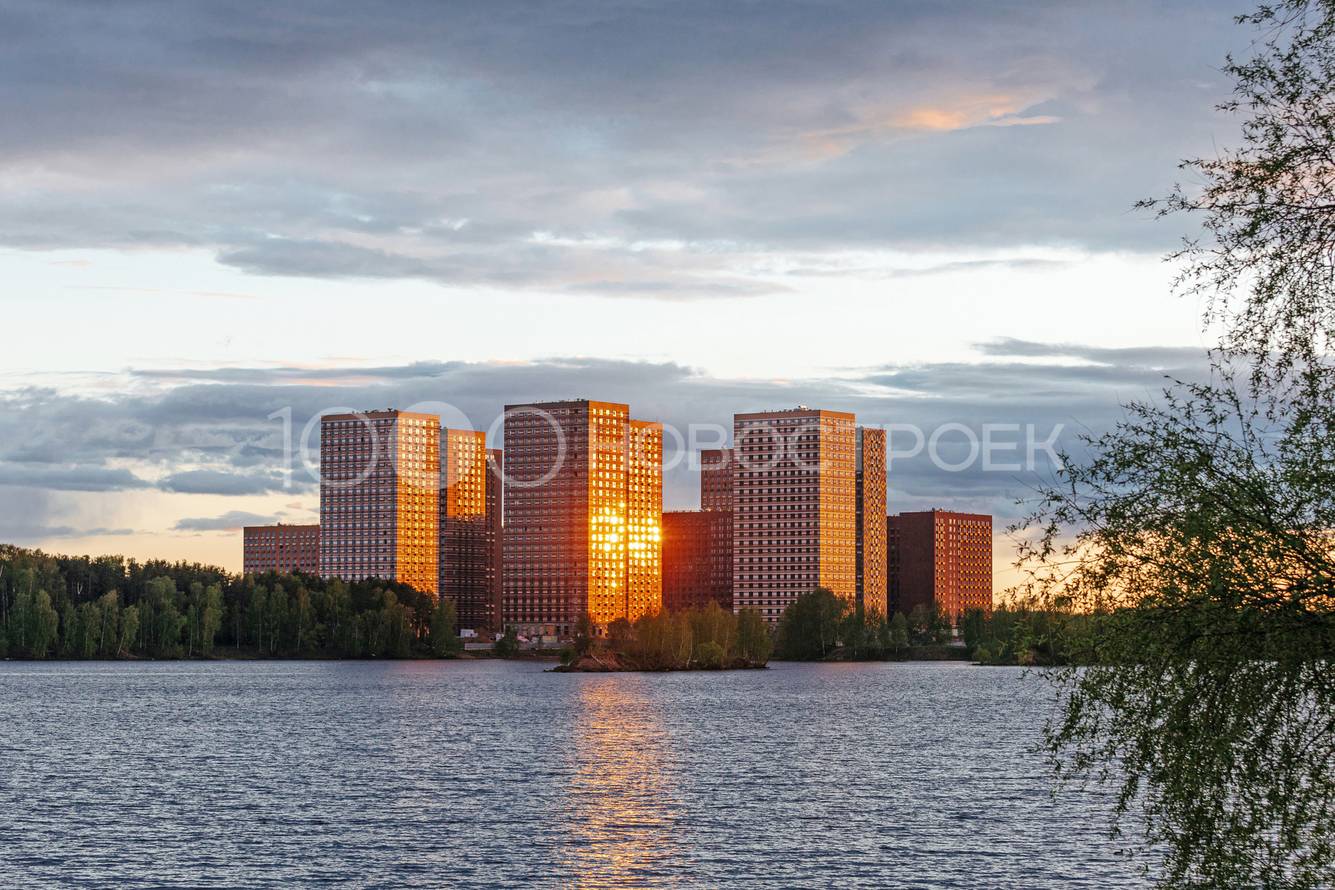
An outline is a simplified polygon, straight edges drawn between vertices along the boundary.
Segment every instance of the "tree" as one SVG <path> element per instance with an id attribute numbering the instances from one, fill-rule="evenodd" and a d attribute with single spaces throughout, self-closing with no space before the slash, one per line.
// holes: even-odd
<path id="1" fill-rule="evenodd" d="M 1045 728 L 1054 767 L 1061 779 L 1103 779 L 1117 784 L 1116 825 L 1135 816 L 1148 841 L 1162 851 L 1164 886 L 1321 887 L 1335 883 L 1335 385 L 1331 362 L 1335 310 L 1335 0 L 1285 0 L 1239 20 L 1263 29 L 1256 56 L 1227 62 L 1236 96 L 1224 109 L 1244 114 L 1242 149 L 1184 164 L 1203 185 L 1146 205 L 1203 217 L 1204 238 L 1186 241 L 1181 286 L 1209 297 L 1207 320 L 1224 328 L 1210 382 L 1170 384 L 1158 402 L 1133 402 L 1116 428 L 1085 440 L 1089 456 L 1065 456 L 1057 480 L 1044 488 L 1023 531 L 1034 533 L 1020 551 L 1029 578 L 1021 590 L 1037 609 L 1011 625 L 1009 648 L 1017 659 L 1068 657 L 1087 666 L 1051 672 L 1061 696 L 1060 717 Z"/>
<path id="2" fill-rule="evenodd" d="M 432 654 L 439 658 L 456 656 L 463 647 L 457 632 L 457 613 L 455 603 L 445 596 L 439 596 L 432 614 L 429 636 Z"/>
<path id="3" fill-rule="evenodd" d="M 986 614 L 982 609 L 974 608 L 966 611 L 960 622 L 961 633 L 966 649 L 971 653 L 982 642 L 986 628 Z"/>
<path id="4" fill-rule="evenodd" d="M 902 658 L 907 654 L 910 644 L 908 620 L 903 613 L 897 611 L 890 623 L 890 650 L 894 657 Z"/>
<path id="5" fill-rule="evenodd" d="M 579 656 L 587 655 L 592 650 L 596 637 L 596 625 L 591 615 L 586 612 L 580 614 L 577 619 L 573 630 L 573 646 L 575 654 Z"/>
<path id="6" fill-rule="evenodd" d="M 1279 0 L 1237 20 L 1255 27 L 1261 36 L 1256 54 L 1247 58 L 1228 57 L 1223 71 L 1234 79 L 1234 95 L 1219 110 L 1241 114 L 1241 148 L 1181 163 L 1192 175 L 1193 187 L 1177 186 L 1168 197 L 1139 202 L 1163 215 L 1185 213 L 1202 218 L 1203 237 L 1188 237 L 1172 259 L 1185 261 L 1177 283 L 1184 292 L 1206 299 L 1206 320 L 1224 326 L 1221 348 L 1252 363 L 1256 383 L 1272 382 L 1298 368 L 1325 365 L 1335 346 L 1335 295 L 1330 276 L 1335 255 L 1335 179 L 1332 175 L 1331 148 L 1335 131 L 1335 4 L 1330 0 Z"/>
<path id="7" fill-rule="evenodd" d="M 138 606 L 129 606 L 122 612 L 120 625 L 121 631 L 117 649 L 118 654 L 125 655 L 131 654 L 134 650 L 139 631 L 140 620 Z"/>
<path id="8" fill-rule="evenodd" d="M 32 599 L 28 614 L 28 632 L 27 637 L 31 655 L 35 658 L 45 658 L 52 645 L 57 641 L 59 625 L 59 616 L 52 604 L 50 597 L 45 590 L 39 590 Z"/>
<path id="9" fill-rule="evenodd" d="M 767 664 L 772 651 L 773 645 L 768 626 L 759 612 L 753 609 L 743 609 L 737 615 L 737 647 L 738 655 L 746 665 L 753 667 L 761 667 Z"/>
<path id="10" fill-rule="evenodd" d="M 511 658 L 518 654 L 519 650 L 518 636 L 515 628 L 511 626 L 506 628 L 500 638 L 496 640 L 493 649 L 494 654 L 502 658 Z"/>
<path id="11" fill-rule="evenodd" d="M 217 635 L 222 623 L 223 614 L 222 593 L 220 587 L 215 584 L 204 588 L 202 603 L 200 607 L 200 640 L 201 654 L 207 657 L 212 655 Z"/>
<path id="12" fill-rule="evenodd" d="M 799 596 L 786 608 L 779 622 L 777 649 L 781 658 L 792 660 L 813 660 L 825 658 L 836 646 L 841 623 L 849 606 L 848 602 L 825 587 L 817 587 L 813 591 Z"/>

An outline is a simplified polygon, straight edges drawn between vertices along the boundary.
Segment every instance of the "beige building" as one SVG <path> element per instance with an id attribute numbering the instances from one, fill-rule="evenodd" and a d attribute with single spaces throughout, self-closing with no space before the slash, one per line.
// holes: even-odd
<path id="1" fill-rule="evenodd" d="M 628 405 L 584 400 L 505 406 L 504 552 L 502 578 L 503 623 L 531 632 L 568 635 L 581 614 L 588 613 L 600 626 L 622 617 L 631 620 L 661 607 L 662 425 L 630 419 Z"/>
<path id="2" fill-rule="evenodd" d="M 771 623 L 777 621 L 789 603 L 820 585 L 853 602 L 857 594 L 856 424 L 854 414 L 798 407 L 794 409 L 734 415 L 733 461 L 733 611 L 753 608 Z"/>
<path id="3" fill-rule="evenodd" d="M 319 571 L 323 577 L 350 580 L 381 578 L 403 582 L 427 593 L 437 593 L 439 546 L 438 533 L 440 421 L 438 416 L 390 409 L 363 413 L 328 415 L 321 418 L 321 463 Z"/>

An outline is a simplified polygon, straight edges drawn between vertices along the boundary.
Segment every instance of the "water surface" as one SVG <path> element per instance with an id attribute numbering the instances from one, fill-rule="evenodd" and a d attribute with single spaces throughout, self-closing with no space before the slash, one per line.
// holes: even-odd
<path id="1" fill-rule="evenodd" d="M 1139 872 L 1104 834 L 1107 798 L 1076 792 L 1051 797 L 1044 763 L 1031 749 L 1052 701 L 1042 682 L 1017 670 L 946 663 L 794 665 L 720 674 L 551 674 L 541 662 L 447 662 L 0 663 L 0 886 L 353 886 L 430 887 L 484 885 L 590 886 L 1097 887 L 1140 885 Z"/>

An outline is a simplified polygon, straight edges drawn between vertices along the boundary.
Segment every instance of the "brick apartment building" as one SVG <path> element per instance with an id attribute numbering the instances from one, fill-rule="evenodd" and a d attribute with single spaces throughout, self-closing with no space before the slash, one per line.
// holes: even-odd
<path id="1" fill-rule="evenodd" d="M 954 622 L 971 609 L 981 609 L 990 615 L 992 610 L 992 519 L 990 515 L 931 510 L 898 514 L 889 518 L 887 540 L 891 608 L 908 614 L 917 605 L 935 605 Z"/>
<path id="2" fill-rule="evenodd" d="M 382 578 L 406 583 L 423 592 L 436 594 L 439 580 L 439 526 L 440 420 L 436 415 L 390 410 L 330 415 L 321 418 L 321 459 L 319 572 L 323 577 L 351 580 Z"/>
<path id="3" fill-rule="evenodd" d="M 856 596 L 856 427 L 854 414 L 798 407 L 794 409 L 734 415 L 733 461 L 733 610 L 756 609 L 769 622 L 776 622 L 786 607 L 799 596 L 820 585 L 853 602 Z"/>
<path id="4" fill-rule="evenodd" d="M 248 526 L 243 528 L 243 573 L 248 574 L 260 574 L 272 571 L 285 573 L 298 571 L 315 575 L 319 570 L 320 526 L 279 524 L 268 526 Z"/>
<path id="5" fill-rule="evenodd" d="M 662 425 L 630 418 L 628 405 L 587 399 L 505 406 L 504 497 L 505 522 L 502 596 L 504 624 L 532 632 L 569 634 L 579 616 L 587 611 L 601 626 L 621 617 L 631 620 L 661 607 Z"/>

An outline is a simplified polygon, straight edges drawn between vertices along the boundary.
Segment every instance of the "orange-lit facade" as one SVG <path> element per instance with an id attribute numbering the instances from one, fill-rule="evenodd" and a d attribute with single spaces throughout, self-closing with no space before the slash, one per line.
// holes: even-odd
<path id="1" fill-rule="evenodd" d="M 731 539 L 731 511 L 671 511 L 663 513 L 663 606 L 672 611 L 703 607 L 712 600 L 728 611 L 732 609 L 730 551 L 722 550 L 718 542 Z M 721 555 L 729 556 L 725 562 Z"/>
<path id="2" fill-rule="evenodd" d="M 243 573 L 248 574 L 260 574 L 271 571 L 282 572 L 302 572 L 314 575 L 319 572 L 319 553 L 320 527 L 316 525 L 296 525 L 278 524 L 269 526 L 249 526 L 243 528 Z"/>
<path id="3" fill-rule="evenodd" d="M 884 429 L 859 427 L 857 431 L 856 464 L 856 586 L 858 602 L 866 609 L 888 616 L 887 513 L 887 434 Z"/>
<path id="4" fill-rule="evenodd" d="M 632 620 L 661 607 L 662 428 L 660 424 L 630 419 L 628 405 L 584 400 L 505 406 L 504 555 L 502 577 L 503 623 L 528 631 L 568 635 L 580 615 L 587 612 L 600 626 L 622 617 Z"/>
<path id="5" fill-rule="evenodd" d="M 981 609 L 990 615 L 992 610 L 992 516 L 934 510 L 899 514 L 888 518 L 888 555 L 891 608 L 908 614 L 918 605 L 935 605 L 955 623 L 970 609 Z"/>
<path id="6" fill-rule="evenodd" d="M 800 595 L 822 585 L 852 602 L 856 599 L 856 419 L 849 413 L 803 408 L 735 415 L 734 419 L 733 476 L 733 611 L 754 608 L 767 620 L 776 623 L 785 608 Z"/>
<path id="7" fill-rule="evenodd" d="M 492 525 L 496 511 L 494 483 L 483 431 L 441 429 L 441 452 L 439 594 L 456 603 L 459 628 L 480 629 L 495 628 L 497 621 L 495 589 L 495 531 Z"/>
<path id="8" fill-rule="evenodd" d="M 352 581 L 370 577 L 397 580 L 434 595 L 439 583 L 439 533 L 440 420 L 436 415 L 390 410 L 325 416 L 321 420 L 320 575 Z"/>

